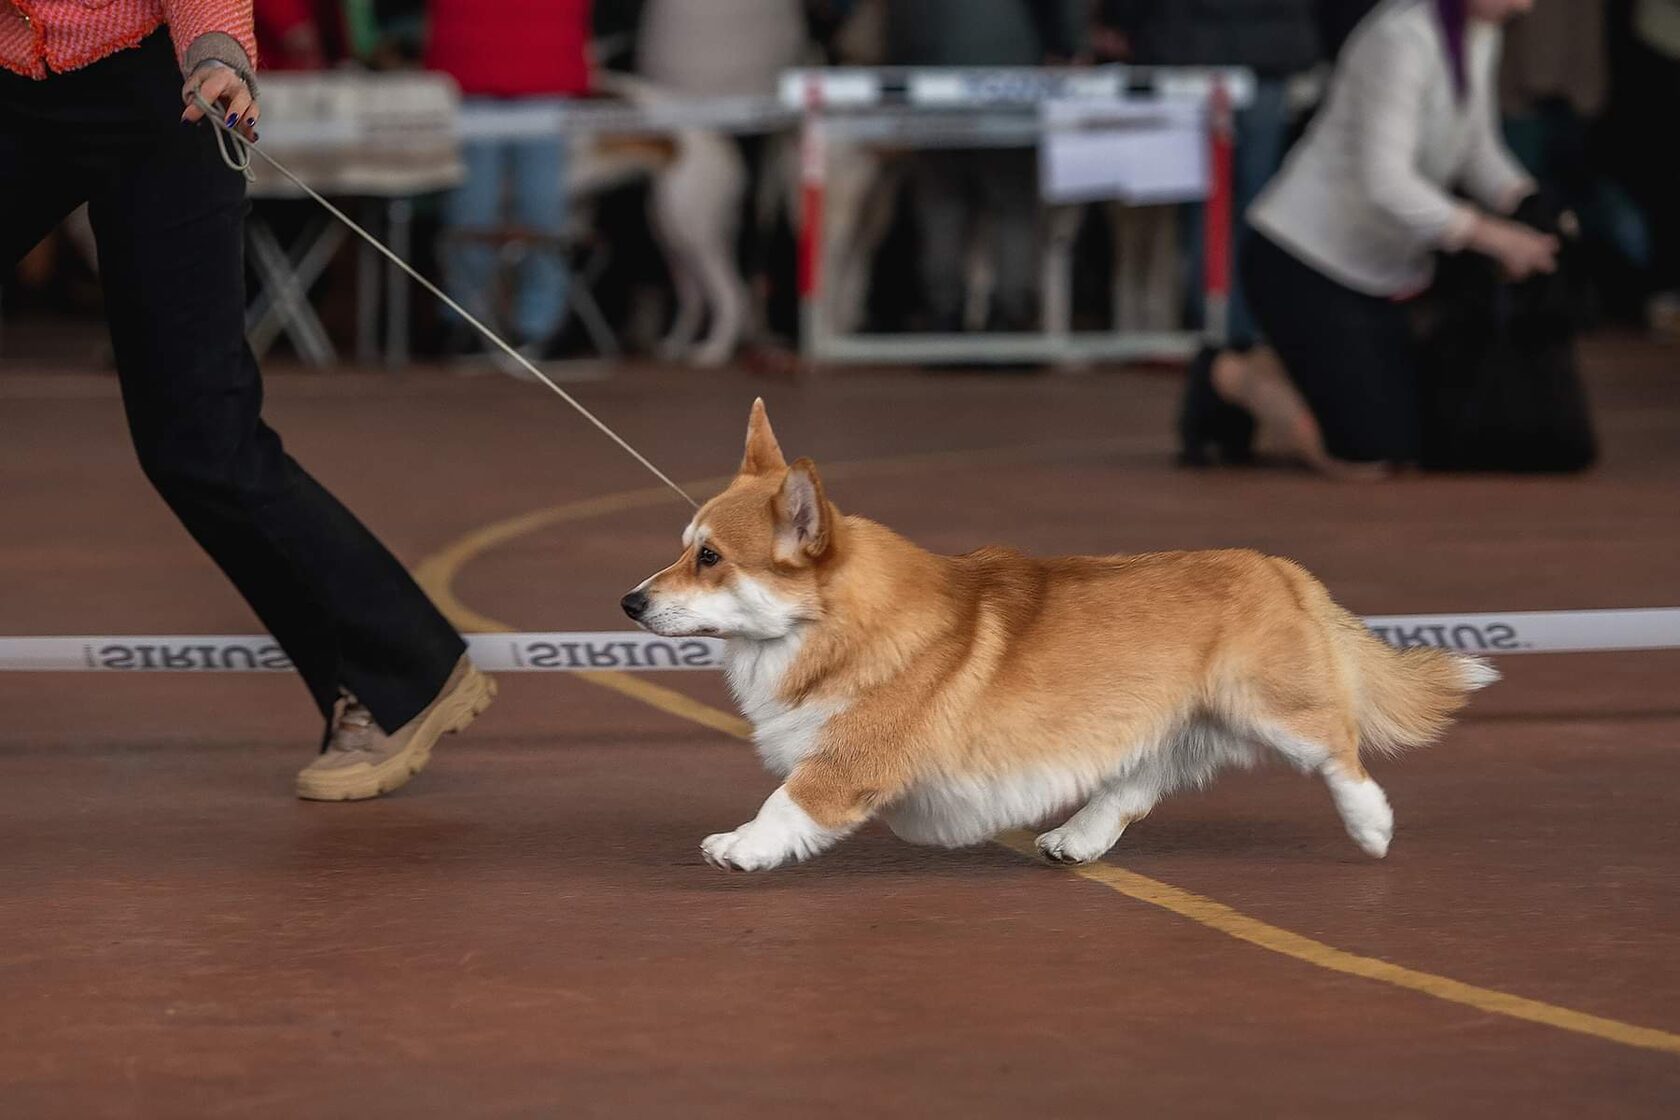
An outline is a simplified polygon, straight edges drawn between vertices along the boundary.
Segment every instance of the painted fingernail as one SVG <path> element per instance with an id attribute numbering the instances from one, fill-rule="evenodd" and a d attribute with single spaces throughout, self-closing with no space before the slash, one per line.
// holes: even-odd
<path id="1" fill-rule="evenodd" d="M 237 113 L 229 113 L 224 124 L 230 128 L 234 127 L 238 120 L 238 116 Z"/>
<path id="2" fill-rule="evenodd" d="M 256 117 L 252 114 L 246 118 L 245 123 L 249 126 L 254 125 L 256 121 Z"/>
<path id="3" fill-rule="evenodd" d="M 260 139 L 259 133 L 253 129 L 251 133 L 251 140 L 254 142 Z"/>

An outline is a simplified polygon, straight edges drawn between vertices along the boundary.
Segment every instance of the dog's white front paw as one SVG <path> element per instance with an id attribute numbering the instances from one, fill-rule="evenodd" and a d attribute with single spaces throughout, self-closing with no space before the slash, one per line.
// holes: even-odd
<path id="1" fill-rule="evenodd" d="M 1087 831 L 1065 825 L 1036 837 L 1036 844 L 1043 856 L 1051 862 L 1074 865 L 1090 863 L 1104 855 L 1112 844 L 1103 842 L 1108 838 L 1089 835 Z"/>
<path id="2" fill-rule="evenodd" d="M 787 862 L 790 857 L 784 846 L 765 843 L 764 829 L 755 829 L 750 822 L 732 832 L 715 834 L 706 838 L 701 845 L 703 856 L 712 866 L 725 870 L 758 871 L 771 870 Z"/>

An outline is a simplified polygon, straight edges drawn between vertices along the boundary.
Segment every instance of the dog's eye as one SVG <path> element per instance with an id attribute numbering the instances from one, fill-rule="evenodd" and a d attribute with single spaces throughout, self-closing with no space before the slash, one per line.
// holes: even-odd
<path id="1" fill-rule="evenodd" d="M 700 567 L 707 568 L 717 565 L 722 559 L 718 553 L 708 547 L 701 547 L 697 554 L 697 562 Z"/>

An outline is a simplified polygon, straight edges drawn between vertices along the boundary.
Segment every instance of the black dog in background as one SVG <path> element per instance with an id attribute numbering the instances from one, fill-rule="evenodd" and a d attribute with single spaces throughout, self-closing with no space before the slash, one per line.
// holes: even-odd
<path id="1" fill-rule="evenodd" d="M 1514 284 L 1505 282 L 1493 261 L 1469 252 L 1441 258 L 1434 285 L 1422 301 L 1420 329 L 1423 358 L 1424 466 L 1429 469 L 1564 472 L 1584 470 L 1597 460 L 1598 447 L 1580 377 L 1577 350 L 1580 308 L 1579 230 L 1575 217 L 1540 193 L 1527 198 L 1514 218 L 1560 239 L 1558 270 Z"/>

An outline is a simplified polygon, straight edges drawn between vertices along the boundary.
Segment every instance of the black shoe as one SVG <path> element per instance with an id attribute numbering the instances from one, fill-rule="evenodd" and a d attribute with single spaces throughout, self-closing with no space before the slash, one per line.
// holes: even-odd
<path id="1" fill-rule="evenodd" d="M 1190 367 L 1179 419 L 1180 452 L 1179 464 L 1188 467 L 1208 467 L 1216 462 L 1226 465 L 1248 464 L 1254 460 L 1253 444 L 1256 426 L 1253 417 L 1244 409 L 1226 402 L 1215 390 L 1212 379 L 1212 370 L 1219 351 L 1207 346 L 1197 354 Z M 1218 455 L 1210 453 L 1210 445 Z"/>

